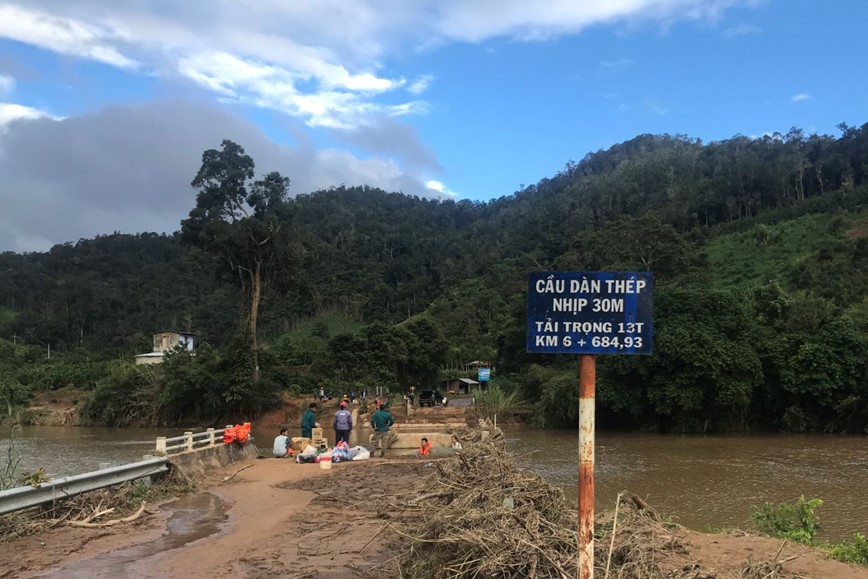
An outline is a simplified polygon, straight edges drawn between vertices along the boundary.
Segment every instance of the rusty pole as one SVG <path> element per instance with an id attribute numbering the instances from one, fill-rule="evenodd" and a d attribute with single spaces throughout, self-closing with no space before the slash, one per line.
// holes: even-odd
<path id="1" fill-rule="evenodd" d="M 586 354 L 579 357 L 579 456 L 578 479 L 578 535 L 579 579 L 593 579 L 594 573 L 594 515 L 595 413 L 595 356 Z"/>

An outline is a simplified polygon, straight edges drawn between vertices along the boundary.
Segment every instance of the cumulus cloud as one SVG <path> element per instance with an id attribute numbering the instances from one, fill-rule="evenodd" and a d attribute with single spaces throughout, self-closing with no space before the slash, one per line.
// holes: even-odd
<path id="1" fill-rule="evenodd" d="M 456 192 L 449 189 L 445 184 L 440 181 L 436 180 L 429 180 L 425 182 L 425 187 L 430 190 L 438 193 L 444 196 L 453 197 L 457 197 L 459 194 Z"/>
<path id="2" fill-rule="evenodd" d="M 0 103 L 0 135 L 4 132 L 6 125 L 14 121 L 25 120 L 31 120 L 43 118 L 48 118 L 57 120 L 58 118 L 44 111 L 35 108 L 13 103 Z"/>
<path id="3" fill-rule="evenodd" d="M 434 196 L 424 184 L 406 174 L 393 160 L 359 158 L 345 151 L 329 149 L 317 150 L 300 138 L 294 146 L 276 144 L 250 123 L 218 108 L 187 102 L 164 102 L 145 105 L 109 107 L 94 113 L 58 121 L 39 115 L 26 122 L 11 122 L 0 136 L 0 221 L 0 250 L 26 251 L 47 249 L 49 245 L 112 232 L 174 231 L 195 203 L 195 192 L 189 184 L 199 166 L 203 150 L 217 148 L 225 137 L 242 145 L 253 158 L 259 173 L 276 170 L 291 178 L 291 193 L 298 194 L 332 186 L 364 184 L 421 196 Z"/>
<path id="4" fill-rule="evenodd" d="M 808 93 L 803 92 L 792 96 L 791 99 L 792 102 L 800 102 L 808 100 L 811 98 L 810 94 Z"/>
<path id="5" fill-rule="evenodd" d="M 421 101 L 394 102 L 397 88 L 406 87 L 411 95 L 422 94 L 432 79 L 423 76 L 410 83 L 386 67 L 389 56 L 409 47 L 436 47 L 452 42 L 480 42 L 501 37 L 533 42 L 579 31 L 595 25 L 641 20 L 667 24 L 679 20 L 715 20 L 730 7 L 755 4 L 760 0 L 621 0 L 613 3 L 596 0 L 553 0 L 543 3 L 520 0 L 475 1 L 455 0 L 377 0 L 297 2 L 282 0 L 234 0 L 230 2 L 167 2 L 163 0 L 120 2 L 113 0 L 5 0 L 0 8 L 0 36 L 61 54 L 92 60 L 124 69 L 180 77 L 214 92 L 218 97 L 288 113 L 313 126 L 350 128 L 366 124 L 372 116 L 422 114 L 429 108 Z"/>

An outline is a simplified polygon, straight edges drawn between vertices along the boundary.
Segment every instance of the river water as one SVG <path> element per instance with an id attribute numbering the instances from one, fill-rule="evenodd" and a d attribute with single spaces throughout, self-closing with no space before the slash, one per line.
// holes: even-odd
<path id="1" fill-rule="evenodd" d="M 659 512 L 676 518 L 684 525 L 699 530 L 728 527 L 749 527 L 751 506 L 767 502 L 793 501 L 803 494 L 808 498 L 822 498 L 825 504 L 819 509 L 823 537 L 836 542 L 851 537 L 853 532 L 868 533 L 868 509 L 864 508 L 868 485 L 868 438 L 812 435 L 677 436 L 597 432 L 596 457 L 596 496 L 598 509 L 611 508 L 619 491 L 628 490 L 646 498 Z M 117 464 L 137 460 L 154 449 L 155 437 L 179 435 L 183 430 L 62 427 L 26 427 L 15 433 L 16 445 L 22 456 L 21 471 L 44 467 L 50 475 L 61 476 L 95 470 L 102 461 Z M 577 494 L 577 432 L 512 429 L 506 432 L 510 448 L 517 454 L 522 464 L 564 489 L 574 502 Z M 259 445 L 266 452 L 275 433 L 254 430 Z M 0 468 L 6 461 L 9 429 L 0 432 Z"/>

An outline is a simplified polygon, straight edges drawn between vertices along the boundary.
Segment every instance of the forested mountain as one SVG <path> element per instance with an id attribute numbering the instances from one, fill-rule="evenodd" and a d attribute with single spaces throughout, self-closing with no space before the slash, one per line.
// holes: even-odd
<path id="1" fill-rule="evenodd" d="M 526 274 L 536 269 L 652 270 L 657 281 L 654 356 L 600 359 L 599 390 L 602 426 L 686 431 L 759 427 L 859 431 L 868 427 L 868 126 L 858 128 L 841 125 L 841 137 L 806 135 L 798 129 L 759 138 L 737 137 L 708 144 L 681 136 L 644 135 L 570 163 L 556 176 L 490 202 L 425 200 L 363 187 L 336 188 L 286 200 L 286 251 L 277 258 L 277 276 L 264 287 L 258 334 L 264 344 L 273 388 L 255 390 L 267 398 L 278 386 L 308 389 L 322 380 L 341 390 L 384 382 L 399 391 L 410 382 L 432 381 L 471 359 L 493 359 L 496 382 L 518 391 L 535 405 L 535 422 L 554 426 L 576 421 L 575 361 L 566 356 L 531 356 L 524 353 Z M 64 359 L 97 363 L 148 351 L 150 332 L 168 328 L 192 330 L 217 350 L 199 357 L 219 367 L 220 349 L 231 348 L 243 313 L 236 283 L 207 248 L 176 235 L 116 234 L 56 246 L 46 253 L 0 254 L 0 337 L 0 355 L 7 391 L 73 385 L 96 388 L 106 402 L 122 396 L 97 375 L 60 373 Z M 176 391 L 151 419 L 167 421 L 188 415 L 213 416 L 244 397 L 215 397 L 208 411 L 179 399 Z M 129 422 L 129 410 L 112 409 L 112 415 L 95 413 L 95 420 Z M 48 343 L 53 351 L 51 363 L 36 363 Z M 251 409 L 268 403 L 259 397 Z"/>

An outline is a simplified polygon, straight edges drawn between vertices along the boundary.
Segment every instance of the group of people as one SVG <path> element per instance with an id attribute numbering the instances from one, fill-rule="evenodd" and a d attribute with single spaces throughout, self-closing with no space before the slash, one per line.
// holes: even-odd
<path id="1" fill-rule="evenodd" d="M 394 424 L 394 418 L 388 409 L 388 403 L 381 403 L 378 398 L 375 402 L 375 411 L 371 417 L 370 422 L 374 432 L 371 452 L 379 451 L 381 457 L 385 456 L 388 434 L 390 429 Z M 333 426 L 335 433 L 335 445 L 342 441 L 349 444 L 350 434 L 354 426 L 352 413 L 348 410 L 349 396 L 344 396 L 333 419 Z M 313 429 L 318 426 L 316 413 L 319 405 L 314 402 L 309 405 L 301 420 L 301 437 L 312 439 Z M 280 433 L 275 439 L 273 445 L 273 453 L 275 457 L 292 456 L 293 452 L 291 440 L 287 435 L 288 429 L 281 428 Z"/>
<path id="2" fill-rule="evenodd" d="M 350 405 L 359 405 L 360 401 L 363 403 L 367 400 L 367 394 L 365 390 L 362 390 L 358 396 L 354 390 L 351 390 L 348 395 L 343 396 L 343 401 L 347 401 Z M 332 397 L 325 391 L 324 387 L 320 387 L 316 393 L 315 400 L 319 400 L 321 402 L 328 402 Z"/>
<path id="3" fill-rule="evenodd" d="M 388 444 L 389 433 L 395 422 L 387 403 L 377 399 L 374 404 L 375 410 L 370 417 L 370 424 L 374 431 L 370 451 L 372 456 L 378 452 L 380 457 L 384 457 Z M 335 434 L 335 444 L 342 442 L 349 444 L 350 434 L 354 426 L 352 413 L 347 409 L 349 402 L 349 397 L 345 396 L 333 418 L 333 426 Z M 319 405 L 314 402 L 309 405 L 301 420 L 301 436 L 305 438 L 312 438 L 313 429 L 318 426 L 316 413 Z M 291 441 L 287 434 L 287 428 L 281 428 L 280 433 L 274 440 L 273 453 L 275 457 L 293 456 L 293 451 Z M 431 445 L 428 439 L 423 437 L 420 443 L 420 447 L 417 456 L 422 457 L 430 455 Z M 457 437 L 452 435 L 450 447 L 457 452 L 462 452 L 462 446 Z"/>

